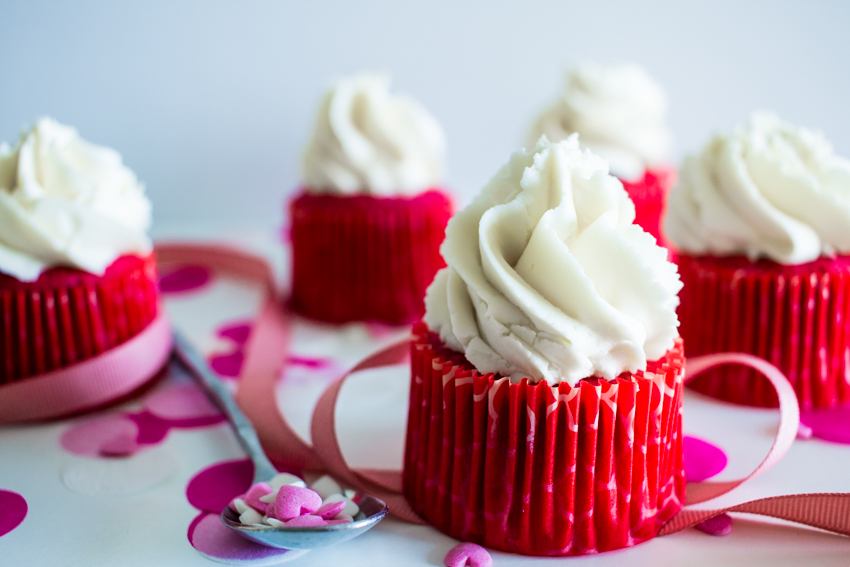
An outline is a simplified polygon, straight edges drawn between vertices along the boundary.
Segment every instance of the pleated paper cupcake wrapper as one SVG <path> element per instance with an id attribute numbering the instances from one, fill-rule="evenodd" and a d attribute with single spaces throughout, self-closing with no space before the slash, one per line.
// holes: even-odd
<path id="1" fill-rule="evenodd" d="M 65 268 L 45 273 L 38 281 L 30 283 L 20 282 L 6 276 L 0 282 L 0 384 L 11 383 L 87 360 L 120 344 L 137 334 L 157 317 L 157 282 L 155 257 L 124 256 L 116 260 L 101 277 Z"/>
<path id="2" fill-rule="evenodd" d="M 684 501 L 685 482 L 682 458 L 681 413 L 684 357 L 681 343 L 645 372 L 608 381 L 593 379 L 551 387 L 545 382 L 511 384 L 508 379 L 478 374 L 461 355 L 445 350 L 421 323 L 414 330 L 411 395 L 404 466 L 404 492 L 413 509 L 436 527 L 451 536 L 501 550 L 532 555 L 579 555 L 627 547 L 654 537 L 662 525 L 679 511 Z"/>
<path id="3" fill-rule="evenodd" d="M 623 185 L 634 204 L 636 216 L 635 222 L 654 237 L 660 245 L 667 246 L 666 241 L 662 236 L 661 223 L 668 193 L 675 180 L 675 171 L 671 169 L 651 169 L 646 171 L 643 178 L 634 182 L 623 181 Z"/>
<path id="4" fill-rule="evenodd" d="M 678 255 L 677 261 L 684 286 L 679 309 L 680 331 L 691 356 L 721 352 L 744 352 L 764 358 L 779 368 L 793 385 L 802 409 L 832 407 L 850 402 L 850 289 L 850 257 L 824 258 L 800 266 L 785 266 L 764 260 L 754 263 L 745 258 Z M 735 403 L 765 407 L 777 407 L 776 394 L 765 379 L 752 370 L 733 366 L 711 369 L 688 385 L 704 394 Z"/>
<path id="5" fill-rule="evenodd" d="M 291 203 L 293 263 L 292 305 L 294 310 L 309 317 L 332 323 L 374 320 L 393 324 L 412 323 L 424 314 L 424 295 L 436 272 L 445 265 L 439 251 L 452 210 L 452 202 L 443 192 L 432 190 L 411 198 L 374 197 L 365 195 L 343 196 L 302 194 Z"/>

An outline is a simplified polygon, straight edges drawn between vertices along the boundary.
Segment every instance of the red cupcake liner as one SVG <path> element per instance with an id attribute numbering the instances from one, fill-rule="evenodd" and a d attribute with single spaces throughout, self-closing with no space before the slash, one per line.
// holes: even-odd
<path id="1" fill-rule="evenodd" d="M 646 171 L 643 178 L 634 182 L 621 180 L 625 189 L 635 206 L 636 217 L 635 222 L 655 238 L 659 245 L 667 246 L 667 242 L 662 233 L 662 218 L 668 193 L 675 181 L 675 169 L 654 169 Z"/>
<path id="2" fill-rule="evenodd" d="M 425 291 L 439 269 L 446 266 L 438 251 L 454 206 L 449 196 L 437 190 L 431 190 L 414 197 L 375 197 L 366 195 L 346 196 L 302 194 L 291 203 L 293 267 L 292 306 L 295 311 L 312 318 L 333 323 L 373 320 L 394 324 L 411 323 L 423 316 Z"/>
<path id="3" fill-rule="evenodd" d="M 590 378 L 575 385 L 520 382 L 516 384 L 492 374 L 481 375 L 459 354 L 446 348 L 422 323 L 415 326 L 412 348 L 412 379 L 403 476 L 404 492 L 413 509 L 447 535 L 498 549 L 529 555 L 580 555 L 628 547 L 654 537 L 665 523 L 682 508 L 685 493 L 681 416 L 684 356 L 681 341 L 660 360 L 650 363 L 646 372 L 620 376 L 612 381 Z"/>
<path id="4" fill-rule="evenodd" d="M 8 275 L 0 274 L 0 384 L 12 382 L 71 365 L 95 356 L 131 338 L 155 319 L 158 308 L 157 274 L 155 257 L 151 255 L 147 257 L 123 256 L 114 261 L 101 277 L 65 266 L 46 270 L 35 282 L 22 282 Z"/>
<path id="5" fill-rule="evenodd" d="M 768 260 L 751 261 L 744 257 L 719 257 L 678 254 L 676 260 L 684 287 L 680 294 L 680 332 L 691 356 L 721 352 L 744 352 L 764 358 L 779 368 L 793 385 L 802 408 L 833 407 L 850 402 L 850 256 L 823 258 L 803 265 L 787 266 Z M 753 406 L 777 407 L 778 403 L 775 392 L 766 379 L 752 370 L 736 366 L 724 366 L 708 371 L 688 384 L 696 391 L 727 401 Z"/>

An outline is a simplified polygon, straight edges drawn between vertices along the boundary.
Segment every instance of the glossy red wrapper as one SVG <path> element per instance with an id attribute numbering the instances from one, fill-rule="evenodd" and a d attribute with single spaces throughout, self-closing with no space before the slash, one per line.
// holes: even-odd
<path id="1" fill-rule="evenodd" d="M 659 169 L 646 170 L 643 178 L 634 182 L 621 180 L 625 189 L 635 206 L 636 217 L 634 221 L 655 238 L 660 245 L 667 246 L 667 242 L 662 236 L 662 218 L 668 193 L 675 181 L 675 169 Z"/>
<path id="2" fill-rule="evenodd" d="M 850 256 L 824 258 L 802 265 L 788 266 L 767 260 L 751 261 L 744 257 L 721 257 L 678 254 L 676 260 L 684 287 L 680 294 L 680 332 L 691 356 L 721 352 L 745 352 L 764 358 L 779 368 L 793 384 L 802 409 L 832 407 L 850 402 Z M 765 407 L 777 407 L 776 393 L 766 379 L 749 369 L 737 366 L 724 366 L 706 372 L 688 385 L 699 392 L 734 403 Z"/>
<path id="3" fill-rule="evenodd" d="M 293 271 L 292 308 L 303 315 L 326 322 L 379 321 L 394 324 L 412 323 L 423 316 L 425 291 L 439 269 L 445 265 L 439 251 L 453 207 L 451 198 L 441 191 L 431 190 L 413 197 L 375 197 L 367 195 L 348 196 L 301 194 L 291 204 Z"/>
<path id="4" fill-rule="evenodd" d="M 59 267 L 46 270 L 35 282 L 22 282 L 8 275 L 0 274 L 0 384 L 20 380 L 91 358 L 133 337 L 155 319 L 158 309 L 157 270 L 155 257 L 122 256 L 110 265 L 101 277 L 74 268 Z"/>
<path id="5" fill-rule="evenodd" d="M 651 538 L 683 506 L 685 486 L 682 451 L 682 402 L 684 354 L 681 341 L 660 360 L 650 363 L 646 372 L 620 376 L 612 381 L 590 378 L 573 386 L 563 383 L 553 387 L 545 382 L 511 384 L 508 379 L 479 374 L 460 354 L 445 348 L 423 323 L 413 327 L 411 390 L 403 476 L 405 495 L 414 510 L 447 535 L 497 549 L 529 555 L 581 555 L 628 547 Z"/>

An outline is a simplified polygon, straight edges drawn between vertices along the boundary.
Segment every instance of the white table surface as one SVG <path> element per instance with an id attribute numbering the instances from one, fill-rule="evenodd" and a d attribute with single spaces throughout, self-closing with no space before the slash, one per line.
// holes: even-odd
<path id="1" fill-rule="evenodd" d="M 186 484 L 199 470 L 218 462 L 244 456 L 226 425 L 171 431 L 165 442 L 118 463 L 73 455 L 62 450 L 58 440 L 76 420 L 0 428 L 0 490 L 11 490 L 26 497 L 30 513 L 22 524 L 0 539 L 0 566 L 197 566 L 214 564 L 187 543 L 186 529 L 198 513 L 185 499 Z M 577 558 L 530 558 L 493 551 L 495 567 L 558 564 L 608 566 L 628 564 L 633 567 L 724 565 L 769 566 L 799 565 L 850 566 L 850 538 L 748 516 L 736 514 L 731 535 L 715 538 L 692 529 L 616 552 Z M 403 445 L 408 375 L 404 367 L 395 367 L 354 376 L 342 391 L 337 419 L 342 447 L 352 466 L 400 468 Z M 455 541 L 429 527 L 412 525 L 389 518 L 361 537 L 338 546 L 310 552 L 290 562 L 298 566 L 439 566 Z M 720 445 L 729 457 L 729 466 L 717 479 L 732 479 L 746 474 L 756 466 L 771 444 L 778 420 L 776 411 L 748 409 L 722 404 L 689 391 L 685 403 L 685 432 Z M 717 505 L 773 495 L 807 492 L 850 492 L 850 447 L 810 440 L 796 442 L 783 460 L 771 470 L 719 500 Z M 249 317 L 258 306 L 259 292 L 246 282 L 218 278 L 205 290 L 166 299 L 171 320 L 207 353 L 222 349 L 222 343 L 212 332 L 222 322 Z M 295 327 L 293 353 L 334 358 L 340 372 L 383 344 L 405 334 L 405 329 L 389 330 L 378 340 L 361 325 L 332 328 L 299 321 Z M 167 462 L 174 469 L 161 482 L 142 491 L 124 495 L 86 495 L 69 490 L 61 478 L 70 470 L 111 466 L 148 467 Z M 306 437 L 311 404 L 321 392 L 322 381 L 294 378 L 279 387 L 278 402 L 299 433 Z M 285 251 L 270 235 L 241 233 L 226 235 L 267 255 L 285 279 Z M 126 407 L 140 407 L 136 399 Z"/>

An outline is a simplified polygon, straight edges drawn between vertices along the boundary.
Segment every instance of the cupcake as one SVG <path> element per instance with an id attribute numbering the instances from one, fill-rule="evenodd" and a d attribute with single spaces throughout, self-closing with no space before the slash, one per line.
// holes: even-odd
<path id="1" fill-rule="evenodd" d="M 664 230 L 677 250 L 676 258 L 684 285 L 679 312 L 681 333 L 692 356 L 729 350 L 750 353 L 766 359 L 783 371 L 795 388 L 802 408 L 833 407 L 850 401 L 850 263 L 850 161 L 835 156 L 831 146 L 821 133 L 793 126 L 768 113 L 756 113 L 748 124 L 729 135 L 714 136 L 699 154 L 684 159 L 679 185 L 671 192 Z M 775 393 L 764 378 L 748 370 L 724 366 L 706 373 L 692 383 L 694 390 L 736 403 L 766 407 L 778 405 Z"/>
<path id="2" fill-rule="evenodd" d="M 451 197 L 440 188 L 444 168 L 444 135 L 438 123 L 419 103 L 407 96 L 390 93 L 388 77 L 366 74 L 339 81 L 324 97 L 303 158 L 303 188 L 290 204 L 293 276 L 291 303 L 295 310 L 309 317 L 330 323 L 371 320 L 394 324 L 410 323 L 422 317 L 424 294 L 436 271 L 444 265 L 438 249 L 453 208 Z"/>
<path id="3" fill-rule="evenodd" d="M 561 141 L 573 133 L 580 133 L 582 145 L 608 160 L 611 172 L 622 180 L 624 187 L 635 204 L 637 224 L 663 244 L 660 227 L 662 213 L 667 193 L 675 178 L 674 170 L 668 166 L 671 138 L 665 124 L 667 105 L 665 92 L 641 67 L 629 64 L 602 64 L 586 62 L 577 66 L 568 74 L 565 88 L 561 97 L 539 115 L 532 126 L 527 147 L 534 147 L 541 134 L 553 141 Z"/>
<path id="4" fill-rule="evenodd" d="M 411 388 L 403 476 L 404 492 L 413 509 L 434 526 L 453 537 L 512 552 L 533 555 L 579 555 L 627 547 L 651 538 L 681 508 L 684 499 L 681 418 L 684 355 L 675 313 L 680 280 L 665 251 L 634 222 L 634 205 L 603 159 L 579 147 L 576 135 L 556 144 L 543 138 L 530 153 L 517 152 L 471 204 L 449 222 L 441 251 L 447 263 L 427 291 L 425 320 L 414 327 Z"/>
<path id="5" fill-rule="evenodd" d="M 43 117 L 11 147 L 7 144 L 0 145 L 0 350 L 0 389 L 88 360 L 133 338 L 158 318 L 157 270 L 148 233 L 152 207 L 134 173 L 124 166 L 118 152 L 83 141 L 74 129 Z M 166 353 L 150 353 L 150 359 L 163 358 Z"/>

